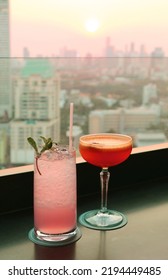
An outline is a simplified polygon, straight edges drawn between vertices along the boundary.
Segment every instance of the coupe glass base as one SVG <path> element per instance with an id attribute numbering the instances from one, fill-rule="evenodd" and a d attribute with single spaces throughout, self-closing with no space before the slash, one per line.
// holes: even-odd
<path id="1" fill-rule="evenodd" d="M 79 223 L 88 228 L 100 230 L 111 230 L 115 229 L 120 228 L 126 225 L 128 221 L 127 220 L 126 216 L 119 212 L 114 210 L 108 210 L 105 212 L 104 213 L 99 210 L 93 210 L 86 212 L 79 216 Z"/>

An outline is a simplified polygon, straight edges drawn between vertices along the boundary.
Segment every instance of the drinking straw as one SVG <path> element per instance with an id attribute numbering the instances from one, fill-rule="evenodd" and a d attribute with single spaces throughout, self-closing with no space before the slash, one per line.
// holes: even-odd
<path id="1" fill-rule="evenodd" d="M 73 127 L 73 103 L 70 103 L 70 117 L 69 132 L 69 149 L 71 152 L 72 148 L 72 141 Z"/>

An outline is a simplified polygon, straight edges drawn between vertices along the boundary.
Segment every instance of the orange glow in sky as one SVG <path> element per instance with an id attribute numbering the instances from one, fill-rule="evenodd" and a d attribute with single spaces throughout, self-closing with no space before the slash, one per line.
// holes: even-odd
<path id="1" fill-rule="evenodd" d="M 138 50 L 141 45 L 145 45 L 147 51 L 151 51 L 156 47 L 162 47 L 167 54 L 168 48 L 167 32 L 168 28 L 168 18 L 167 14 L 168 8 L 168 1 L 166 0 L 74 0 L 9 0 L 10 4 L 10 19 L 11 41 L 11 56 L 22 56 L 24 47 L 28 48 L 32 57 L 40 54 L 49 56 L 58 54 L 61 48 L 74 49 L 78 50 L 79 56 L 83 56 L 87 53 L 91 53 L 96 56 L 101 56 L 105 47 L 106 38 L 111 37 L 111 43 L 117 50 L 123 50 L 133 42 Z"/>

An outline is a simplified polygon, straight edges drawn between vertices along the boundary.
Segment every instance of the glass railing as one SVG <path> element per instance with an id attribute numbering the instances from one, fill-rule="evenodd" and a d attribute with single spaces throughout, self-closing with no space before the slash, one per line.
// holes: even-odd
<path id="1" fill-rule="evenodd" d="M 34 153 L 27 141 L 27 137 L 31 136 L 37 140 L 41 135 L 48 137 L 52 137 L 56 142 L 65 144 L 68 143 L 69 131 L 69 109 L 70 103 L 74 102 L 73 127 L 73 141 L 74 145 L 78 150 L 78 142 L 81 135 L 89 133 L 95 133 L 110 132 L 128 134 L 133 138 L 134 147 L 140 147 L 160 143 L 167 142 L 168 136 L 168 58 L 136 57 L 94 58 L 91 57 L 87 58 L 35 58 L 9 59 L 1 58 L 0 69 L 0 169 L 31 164 L 33 160 Z"/>

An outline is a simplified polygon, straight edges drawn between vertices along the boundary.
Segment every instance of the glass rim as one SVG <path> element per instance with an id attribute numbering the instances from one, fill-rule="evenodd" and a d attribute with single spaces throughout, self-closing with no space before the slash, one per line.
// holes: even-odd
<path id="1" fill-rule="evenodd" d="M 85 134 L 81 136 L 80 135 L 80 139 L 84 138 L 85 136 L 86 138 L 89 137 L 87 138 L 94 136 L 104 136 L 102 135 L 106 136 L 107 135 L 120 136 L 124 138 L 126 138 L 132 141 L 132 137 L 130 135 L 122 133 L 118 133 L 106 132 L 102 133 L 104 132 L 100 133 L 89 133 L 91 134 L 87 133 L 89 134 Z"/>
<path id="2" fill-rule="evenodd" d="M 44 151 L 40 154 L 39 155 L 35 152 L 37 151 L 34 151 L 34 155 L 35 159 L 37 157 L 39 157 L 45 153 L 49 151 L 49 152 L 54 153 L 58 152 L 57 151 L 56 148 L 58 145 L 58 150 L 60 150 L 60 152 L 63 152 L 64 148 L 69 154 L 75 152 L 76 152 L 76 148 L 74 146 L 70 147 L 69 146 L 68 144 L 57 144 L 57 146 L 53 147 L 53 149 L 51 148 Z M 43 146 L 39 145 L 37 146 L 40 148 Z"/>
<path id="3" fill-rule="evenodd" d="M 92 133 L 94 134 L 90 133 L 92 134 L 87 134 L 80 136 L 80 140 L 79 138 L 80 141 L 85 142 L 85 137 L 87 140 L 87 138 L 103 136 L 110 135 L 115 137 L 119 137 L 130 140 L 127 142 L 131 142 L 132 144 L 133 140 L 132 137 L 126 134 L 114 133 Z"/>
<path id="4" fill-rule="evenodd" d="M 58 147 L 67 148 L 67 150 L 70 150 L 70 148 L 74 150 L 75 149 L 77 148 L 73 146 L 71 147 L 67 144 L 63 144 L 59 143 L 61 144 L 57 143 L 59 144 L 55 144 L 55 146 L 53 146 L 49 149 L 47 150 L 52 150 L 52 148 L 54 148 L 58 146 Z M 42 148 L 44 146 L 42 145 L 38 145 L 39 148 Z"/>

